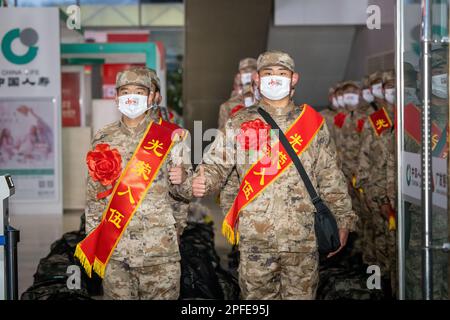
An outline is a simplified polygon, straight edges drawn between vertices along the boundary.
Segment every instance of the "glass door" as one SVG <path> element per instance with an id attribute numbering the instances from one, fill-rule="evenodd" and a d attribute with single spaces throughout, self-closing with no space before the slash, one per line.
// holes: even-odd
<path id="1" fill-rule="evenodd" d="M 401 299 L 449 299 L 449 250 L 448 169 L 449 92 L 448 85 L 449 63 L 448 29 L 449 19 L 449 0 L 397 0 L 397 41 L 398 107 L 397 118 L 398 124 L 397 147 L 398 167 L 399 269 L 399 289 Z"/>

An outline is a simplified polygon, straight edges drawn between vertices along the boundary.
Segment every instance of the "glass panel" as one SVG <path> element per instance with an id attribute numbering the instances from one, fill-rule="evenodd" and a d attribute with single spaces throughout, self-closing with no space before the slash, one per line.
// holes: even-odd
<path id="1" fill-rule="evenodd" d="M 404 205 L 405 229 L 405 299 L 422 299 L 422 258 L 423 216 L 421 204 L 421 114 L 422 110 L 421 95 L 422 86 L 420 72 L 422 55 L 420 39 L 421 17 L 420 1 L 405 1 L 403 18 L 404 22 L 404 50 L 403 54 L 404 68 L 404 149 L 402 153 L 402 159 L 404 171 L 402 184 L 403 192 L 401 196 Z M 432 8 L 432 35 L 433 41 L 431 62 L 432 90 L 430 110 L 432 124 L 433 182 L 432 235 L 433 244 L 436 248 L 448 241 L 448 214 L 447 205 L 448 193 L 447 189 L 448 181 L 448 121 L 449 117 L 448 88 L 448 1 L 434 0 Z M 441 250 L 432 250 L 433 290 L 433 299 L 448 299 L 448 274 L 449 256 Z"/>
<path id="2" fill-rule="evenodd" d="M 421 114 L 422 106 L 419 96 L 420 86 L 419 77 L 420 67 L 419 63 L 421 51 L 420 40 L 420 26 L 421 22 L 420 11 L 420 4 L 405 1 L 404 10 L 404 51 L 403 55 L 404 63 L 404 88 L 403 92 L 404 100 L 404 137 L 403 164 L 404 171 L 402 175 L 404 179 L 402 200 L 404 209 L 405 227 L 405 299 L 422 299 L 421 285 L 422 279 L 422 268 L 421 245 L 422 238 L 421 205 L 421 182 L 420 178 L 421 164 L 420 156 L 421 148 Z"/>
<path id="3" fill-rule="evenodd" d="M 449 110 L 448 87 L 448 71 L 449 67 L 448 60 L 448 11 L 449 9 L 447 1 L 434 1 L 432 9 L 433 25 L 432 24 L 433 40 L 431 62 L 431 80 L 432 84 L 431 101 L 431 117 L 433 132 L 432 130 L 433 180 L 434 191 L 433 196 L 432 221 L 432 245 L 437 247 L 441 246 L 448 241 L 448 212 L 447 205 L 448 193 L 447 189 L 448 163 L 448 130 Z M 448 259 L 449 255 L 441 250 L 435 249 L 432 254 L 433 288 L 433 299 L 448 299 Z"/>

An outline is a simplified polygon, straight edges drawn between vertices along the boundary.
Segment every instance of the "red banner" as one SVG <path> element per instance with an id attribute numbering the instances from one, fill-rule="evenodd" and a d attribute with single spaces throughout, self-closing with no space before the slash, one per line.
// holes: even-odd
<path id="1" fill-rule="evenodd" d="M 281 175 L 292 163 L 286 151 L 278 141 L 270 150 L 278 150 L 277 154 L 266 154 L 258 161 L 252 165 L 242 180 L 241 186 L 232 206 L 228 212 L 223 222 L 222 228 L 222 232 L 230 243 L 235 244 L 239 243 L 239 233 L 235 230 L 238 220 L 239 212 L 258 196 L 267 187 Z M 324 123 L 323 117 L 311 107 L 305 104 L 302 112 L 285 134 L 295 152 L 299 155 L 305 151 Z M 267 173 L 267 169 L 272 169 L 276 166 L 276 172 L 271 174 Z"/>
<path id="2" fill-rule="evenodd" d="M 369 117 L 370 122 L 374 130 L 378 137 L 382 132 L 391 128 L 392 128 L 392 122 L 389 116 L 384 108 L 381 108 L 381 109 L 371 114 Z"/>
<path id="3" fill-rule="evenodd" d="M 82 241 L 76 247 L 75 255 L 80 261 L 90 278 L 92 269 L 103 279 L 106 266 L 123 233 L 146 194 L 171 148 L 173 144 L 172 137 L 172 133 L 178 128 L 172 124 L 161 121 L 158 123 L 152 122 L 148 127 L 143 138 L 136 149 L 134 154 L 123 171 L 112 192 L 112 195 L 106 209 L 103 213 L 101 223 Z"/>

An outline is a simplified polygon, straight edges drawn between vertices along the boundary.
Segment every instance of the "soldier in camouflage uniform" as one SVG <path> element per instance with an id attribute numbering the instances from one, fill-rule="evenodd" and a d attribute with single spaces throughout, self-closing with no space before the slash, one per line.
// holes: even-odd
<path id="1" fill-rule="evenodd" d="M 294 165 L 285 170 L 279 177 L 241 211 L 238 229 L 240 236 L 239 244 L 240 254 L 239 279 L 243 299 L 314 299 L 318 281 L 318 256 L 314 225 L 314 215 L 315 209 Z M 354 230 L 357 217 L 352 211 L 350 198 L 347 191 L 346 182 L 341 170 L 337 167 L 335 146 L 330 137 L 327 125 L 323 124 L 300 158 L 313 184 L 336 218 L 341 238 L 341 244 L 345 245 L 349 231 Z M 216 191 L 235 167 L 241 180 L 252 164 L 251 161 L 241 161 L 237 156 L 241 150 L 236 140 L 242 123 L 257 119 L 264 121 L 257 111 L 257 105 L 242 110 L 226 122 L 227 137 L 221 132 L 204 156 L 202 164 L 198 166 L 197 171 L 192 183 L 192 192 L 194 196 L 201 197 Z M 268 82 L 264 77 L 274 80 L 285 76 L 291 82 L 285 82 L 283 93 L 296 85 L 299 76 L 294 70 L 294 62 L 288 54 L 278 51 L 268 51 L 259 56 L 257 66 L 258 70 L 257 81 L 263 98 L 258 105 L 265 109 L 274 119 L 282 130 L 286 130 L 307 106 L 297 106 L 291 101 L 289 93 L 277 100 L 270 100 L 263 95 L 269 89 L 261 83 Z"/>
<path id="2" fill-rule="evenodd" d="M 340 130 L 340 134 L 342 141 L 342 170 L 347 180 L 350 195 L 352 199 L 353 210 L 357 213 L 359 217 L 356 231 L 357 235 L 356 242 L 354 243 L 355 251 L 360 252 L 365 248 L 362 240 L 363 236 L 363 224 L 366 219 L 362 215 L 361 203 L 358 195 L 359 191 L 354 188 L 355 180 L 355 169 L 358 165 L 359 159 L 358 159 L 361 142 L 362 132 L 365 127 L 367 119 L 367 105 L 362 100 L 360 87 L 355 81 L 347 81 L 342 84 L 343 98 L 347 115 L 344 124 Z"/>
<path id="3" fill-rule="evenodd" d="M 405 258 L 405 294 L 407 299 L 422 299 L 422 246 L 423 223 L 421 205 L 405 202 L 406 243 Z M 435 249 L 432 254 L 433 264 L 433 299 L 448 299 L 448 254 Z M 442 92 L 434 85 L 440 81 L 432 82 L 431 109 L 431 119 L 442 131 L 445 136 L 448 115 L 448 103 L 447 82 L 443 83 Z M 438 211 L 433 208 L 432 213 L 432 239 L 434 244 L 441 244 L 448 241 L 448 230 L 447 213 Z M 422 105 L 417 96 L 417 73 L 410 64 L 405 64 L 405 105 L 412 103 L 422 109 Z M 432 51 L 431 66 L 432 64 L 432 76 L 436 76 L 445 75 L 446 80 L 448 76 L 448 59 L 447 48 L 437 48 Z M 405 137 L 405 151 L 420 154 L 421 150 L 421 145 L 406 132 Z M 447 158 L 448 153 L 437 152 L 439 147 L 433 144 L 433 156 Z M 444 135 L 445 143 L 447 146 L 448 142 Z"/>
<path id="4" fill-rule="evenodd" d="M 242 92 L 243 86 L 251 84 L 252 77 L 256 70 L 256 60 L 253 58 L 245 58 L 240 61 L 239 66 L 239 74 L 241 81 L 241 90 L 239 94 L 233 96 L 225 102 L 220 106 L 218 122 L 218 129 L 223 131 L 225 124 L 231 115 L 231 111 L 239 104 L 244 104 L 244 98 Z"/>
<path id="5" fill-rule="evenodd" d="M 355 189 L 357 189 L 360 200 L 362 212 L 362 229 L 364 249 L 363 252 L 363 261 L 368 265 L 376 264 L 376 260 L 374 236 L 373 217 L 373 212 L 366 198 L 367 190 L 364 190 L 364 186 L 371 183 L 369 181 L 370 175 L 367 169 L 370 165 L 369 162 L 371 156 L 367 146 L 365 146 L 363 151 L 363 143 L 369 139 L 373 139 L 373 129 L 367 118 L 361 136 L 360 149 L 358 153 L 359 162 L 355 172 Z M 378 71 L 369 75 L 366 81 L 363 82 L 364 87 L 370 89 L 369 100 L 366 95 L 365 101 L 371 105 L 373 110 L 369 108 L 368 111 L 369 115 L 375 110 L 378 110 L 384 103 L 384 101 L 377 92 L 377 96 L 373 95 L 372 90 L 372 86 L 382 85 L 382 73 Z M 365 155 L 361 152 L 366 152 Z"/>
<path id="6" fill-rule="evenodd" d="M 125 230 L 107 265 L 103 282 L 104 294 L 107 299 L 178 299 L 180 283 L 180 256 L 177 236 L 181 234 L 186 224 L 186 216 L 187 210 L 173 211 L 172 205 L 180 199 L 174 196 L 178 187 L 171 182 L 177 183 L 172 177 L 172 171 L 183 163 L 183 168 L 186 174 L 190 174 L 190 156 L 183 146 L 183 142 L 178 138 L 156 176 L 151 186 Z M 154 110 L 150 110 L 133 120 L 123 115 L 122 119 L 104 127 L 97 132 L 92 141 L 92 151 L 98 143 L 108 143 L 112 149 L 117 148 L 122 158 L 122 170 L 131 158 L 150 122 L 160 118 Z M 118 74 L 116 79 L 117 97 L 128 94 L 135 94 L 148 96 L 147 105 L 152 105 L 154 101 L 159 99 L 155 96 L 157 80 L 147 68 L 133 67 Z M 89 175 L 87 181 L 86 233 L 90 233 L 100 222 L 111 195 L 102 199 L 97 199 L 97 193 L 105 191 L 106 187 L 95 181 Z"/>
<path id="7" fill-rule="evenodd" d="M 336 88 L 333 87 L 329 88 L 328 97 L 329 104 L 327 109 L 325 109 L 320 112 L 324 118 L 326 122 L 330 132 L 330 136 L 334 139 L 334 118 L 338 112 L 339 108 L 335 94 L 335 89 Z"/>
<path id="8" fill-rule="evenodd" d="M 344 149 L 344 139 L 342 129 L 337 126 L 334 122 L 335 119 L 333 119 L 333 130 L 331 130 L 333 135 L 336 147 L 338 158 L 338 165 L 342 168 L 343 155 Z M 344 114 L 347 118 L 348 112 L 346 108 L 343 97 L 343 90 L 342 88 L 343 82 L 341 82 L 336 85 L 335 94 L 336 100 L 339 108 L 336 113 Z"/>
<path id="9" fill-rule="evenodd" d="M 389 230 L 388 216 L 391 209 L 395 207 L 395 181 L 396 173 L 395 161 L 391 161 L 395 156 L 394 105 L 392 100 L 388 102 L 380 98 L 382 94 L 391 95 L 395 85 L 395 74 L 393 71 L 371 75 L 372 88 L 381 83 L 381 92 L 373 92 L 378 107 L 385 109 L 392 123 L 390 128 L 382 132 L 379 136 L 375 133 L 375 129 L 364 131 L 359 156 L 360 161 L 356 176 L 356 187 L 364 189 L 364 198 L 372 216 L 372 221 L 368 222 L 370 231 L 373 232 L 371 243 L 368 243 L 369 247 L 368 253 L 374 253 L 374 256 L 366 257 L 368 263 L 380 266 L 384 286 L 386 290 L 395 290 L 396 258 L 395 250 L 396 246 L 396 234 L 394 230 Z"/>

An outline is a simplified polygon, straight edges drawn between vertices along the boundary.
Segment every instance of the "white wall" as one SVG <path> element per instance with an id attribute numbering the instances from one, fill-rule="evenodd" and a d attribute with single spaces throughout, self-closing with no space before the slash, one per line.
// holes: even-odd
<path id="1" fill-rule="evenodd" d="M 280 0 L 275 0 L 275 6 L 274 23 L 276 26 L 297 25 L 322 25 L 358 25 L 365 24 L 367 15 L 366 11 L 368 4 L 368 0 Z"/>

